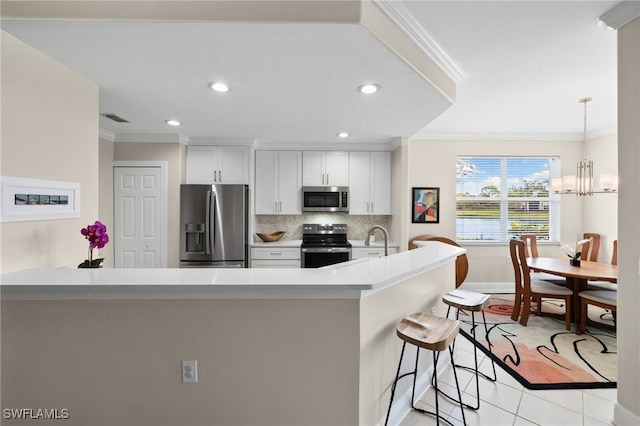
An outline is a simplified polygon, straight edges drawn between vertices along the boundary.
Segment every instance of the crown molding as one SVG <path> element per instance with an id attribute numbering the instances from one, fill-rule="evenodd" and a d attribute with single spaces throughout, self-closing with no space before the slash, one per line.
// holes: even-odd
<path id="1" fill-rule="evenodd" d="M 423 22 L 416 18 L 416 15 L 405 2 L 395 0 L 373 0 L 373 3 L 397 25 L 399 26 L 401 30 L 447 74 L 454 82 L 459 83 L 466 77 L 466 73 L 461 66 L 446 50 Z"/>
<path id="2" fill-rule="evenodd" d="M 640 16 L 640 1 L 636 0 L 631 1 L 625 1 L 619 4 L 615 7 L 599 17 L 599 22 L 611 29 L 617 30 Z"/>
<path id="3" fill-rule="evenodd" d="M 133 134 L 117 133 L 115 137 L 115 142 L 119 142 L 152 143 L 175 143 L 188 144 L 190 138 L 186 135 L 180 134 Z"/>
<path id="4" fill-rule="evenodd" d="M 412 140 L 448 141 L 564 141 L 568 142 L 583 141 L 585 136 L 581 133 L 523 133 L 521 134 L 449 134 L 436 135 L 438 134 L 415 135 L 410 138 Z M 587 133 L 587 140 L 609 135 L 617 134 L 617 128 L 605 128 Z"/>
<path id="5" fill-rule="evenodd" d="M 102 128 L 99 128 L 99 138 L 102 139 L 112 142 L 115 142 L 116 137 L 116 133 Z"/>
<path id="6" fill-rule="evenodd" d="M 404 137 L 398 137 L 394 139 L 393 139 L 390 144 L 391 150 L 394 151 L 403 145 L 408 145 L 409 141 L 410 138 Z"/>
<path id="7" fill-rule="evenodd" d="M 418 140 L 441 141 L 583 141 L 583 135 L 559 133 L 557 134 L 526 134 L 447 134 L 439 135 L 435 134 L 423 135 L 415 135 L 410 138 L 413 141 Z"/>
<path id="8" fill-rule="evenodd" d="M 303 143 L 287 142 L 265 141 L 256 141 L 255 149 L 268 151 L 275 150 L 291 150 L 314 151 L 360 151 L 383 152 L 391 151 L 395 150 L 394 145 L 395 139 L 388 142 L 372 142 L 360 143 L 356 142 L 350 143 L 333 143 L 311 142 Z"/>
<path id="9" fill-rule="evenodd" d="M 255 145 L 255 138 L 223 138 L 201 137 L 191 137 L 186 145 L 233 145 L 250 146 L 250 147 Z"/>

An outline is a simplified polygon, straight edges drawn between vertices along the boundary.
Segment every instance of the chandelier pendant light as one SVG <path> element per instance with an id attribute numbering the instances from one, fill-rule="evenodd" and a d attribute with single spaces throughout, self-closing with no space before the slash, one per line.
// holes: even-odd
<path id="1" fill-rule="evenodd" d="M 562 178 L 553 178 L 552 183 L 553 192 L 561 194 L 575 194 L 579 196 L 593 195 L 595 193 L 615 193 L 617 185 L 617 176 L 605 175 L 600 175 L 600 184 L 602 187 L 602 191 L 594 191 L 594 168 L 593 161 L 587 159 L 587 103 L 591 101 L 592 97 L 584 97 L 578 101 L 584 104 L 584 118 L 583 159 L 577 163 L 576 171 L 576 175 L 563 176 Z"/>

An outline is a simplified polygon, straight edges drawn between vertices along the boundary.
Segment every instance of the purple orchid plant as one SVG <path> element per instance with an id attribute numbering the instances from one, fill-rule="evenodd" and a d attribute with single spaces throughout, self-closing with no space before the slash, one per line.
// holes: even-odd
<path id="1" fill-rule="evenodd" d="M 94 225 L 89 225 L 85 228 L 81 229 L 81 233 L 89 242 L 88 256 L 89 258 L 78 265 L 78 268 L 99 268 L 104 259 L 104 258 L 93 259 L 93 248 L 103 248 L 109 241 L 109 239 L 106 226 L 99 221 L 95 221 Z"/>

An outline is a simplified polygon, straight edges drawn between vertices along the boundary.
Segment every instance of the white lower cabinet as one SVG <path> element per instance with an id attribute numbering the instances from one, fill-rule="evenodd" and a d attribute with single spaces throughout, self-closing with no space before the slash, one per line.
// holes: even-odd
<path id="1" fill-rule="evenodd" d="M 299 247 L 284 247 L 278 248 L 264 247 L 252 247 L 250 251 L 250 268 L 301 268 L 301 252 Z"/>
<path id="2" fill-rule="evenodd" d="M 352 248 L 352 260 L 363 258 L 375 258 L 384 257 L 384 247 L 365 247 L 363 248 Z M 389 255 L 396 254 L 399 250 L 395 247 L 389 247 L 388 253 Z"/>

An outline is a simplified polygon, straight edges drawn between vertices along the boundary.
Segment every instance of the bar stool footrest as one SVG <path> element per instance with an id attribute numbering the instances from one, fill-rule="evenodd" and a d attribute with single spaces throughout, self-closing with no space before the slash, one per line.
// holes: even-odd
<path id="1" fill-rule="evenodd" d="M 497 381 L 497 377 L 494 376 L 493 378 L 482 372 L 478 371 L 477 370 L 477 374 L 483 377 L 488 380 L 493 382 Z M 467 370 L 476 373 L 476 371 L 474 367 L 465 366 L 457 364 L 454 364 L 454 368 L 455 367 Z"/>

